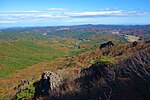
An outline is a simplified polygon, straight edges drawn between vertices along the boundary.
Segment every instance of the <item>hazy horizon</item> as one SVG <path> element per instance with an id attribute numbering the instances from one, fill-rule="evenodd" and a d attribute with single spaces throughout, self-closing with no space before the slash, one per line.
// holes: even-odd
<path id="1" fill-rule="evenodd" d="M 100 25 L 106 25 L 110 26 L 108 25 L 121 26 L 139 26 L 146 25 L 150 25 L 150 24 L 73 24 L 75 25 L 71 24 L 73 25 L 49 25 L 45 26 L 47 25 L 41 26 L 12 26 L 0 27 L 0 29 L 4 29 L 7 28 L 5 29 L 10 28 L 28 28 L 32 27 L 30 28 L 35 27 L 68 27 L 72 26 L 85 25 L 95 25 L 93 26 Z"/>

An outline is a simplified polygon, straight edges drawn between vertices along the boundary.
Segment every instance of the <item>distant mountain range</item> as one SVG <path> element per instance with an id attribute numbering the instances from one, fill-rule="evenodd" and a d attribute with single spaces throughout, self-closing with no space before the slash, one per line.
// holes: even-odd
<path id="1" fill-rule="evenodd" d="M 70 37 L 77 38 L 81 37 L 81 39 L 86 38 L 94 34 L 94 33 L 101 34 L 107 34 L 115 32 L 118 32 L 120 34 L 132 35 L 137 36 L 141 39 L 146 39 L 150 38 L 150 25 L 98 25 L 86 24 L 88 25 L 83 25 L 67 26 L 58 26 L 36 27 L 17 27 L 13 28 L 1 29 L 1 31 L 0 33 L 18 33 L 22 32 L 27 33 L 43 34 L 51 36 Z M 87 33 L 87 31 L 89 36 L 88 36 L 83 33 Z"/>

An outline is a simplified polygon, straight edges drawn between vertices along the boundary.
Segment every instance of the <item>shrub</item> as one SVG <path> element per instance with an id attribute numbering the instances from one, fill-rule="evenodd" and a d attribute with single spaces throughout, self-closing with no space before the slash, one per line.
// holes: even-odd
<path id="1" fill-rule="evenodd" d="M 99 63 L 102 64 L 113 64 L 117 62 L 114 60 L 115 59 L 109 56 L 101 56 L 98 60 Z"/>
<path id="2" fill-rule="evenodd" d="M 17 94 L 17 100 L 20 100 L 29 99 L 33 97 L 35 92 L 35 87 L 32 85 L 30 85 L 28 89 L 24 90 Z"/>
<path id="3" fill-rule="evenodd" d="M 58 69 L 63 69 L 65 67 L 63 66 L 59 66 Z"/>
<path id="4" fill-rule="evenodd" d="M 71 63 L 67 64 L 67 67 L 71 67 L 77 63 L 74 62 L 69 62 Z"/>

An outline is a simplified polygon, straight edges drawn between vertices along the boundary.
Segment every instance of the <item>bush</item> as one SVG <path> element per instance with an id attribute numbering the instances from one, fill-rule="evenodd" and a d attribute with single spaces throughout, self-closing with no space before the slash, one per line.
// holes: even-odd
<path id="1" fill-rule="evenodd" d="M 58 69 L 63 69 L 65 67 L 63 66 L 59 66 Z"/>
<path id="2" fill-rule="evenodd" d="M 117 62 L 115 61 L 114 58 L 107 56 L 101 56 L 98 60 L 99 63 L 102 64 L 113 64 Z"/>
<path id="3" fill-rule="evenodd" d="M 67 64 L 67 67 L 71 67 L 77 63 L 75 62 L 69 62 L 71 63 Z"/>
<path id="4" fill-rule="evenodd" d="M 22 91 L 18 94 L 17 95 L 17 100 L 20 100 L 29 99 L 33 97 L 35 92 L 35 87 L 32 85 L 30 85 L 28 89 Z"/>

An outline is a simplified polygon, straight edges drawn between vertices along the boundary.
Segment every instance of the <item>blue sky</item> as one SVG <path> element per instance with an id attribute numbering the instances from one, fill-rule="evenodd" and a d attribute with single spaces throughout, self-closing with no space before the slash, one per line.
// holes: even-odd
<path id="1" fill-rule="evenodd" d="M 150 0 L 0 0 L 0 27 L 8 27 L 29 26 L 49 26 L 68 25 L 89 24 L 150 24 Z"/>

